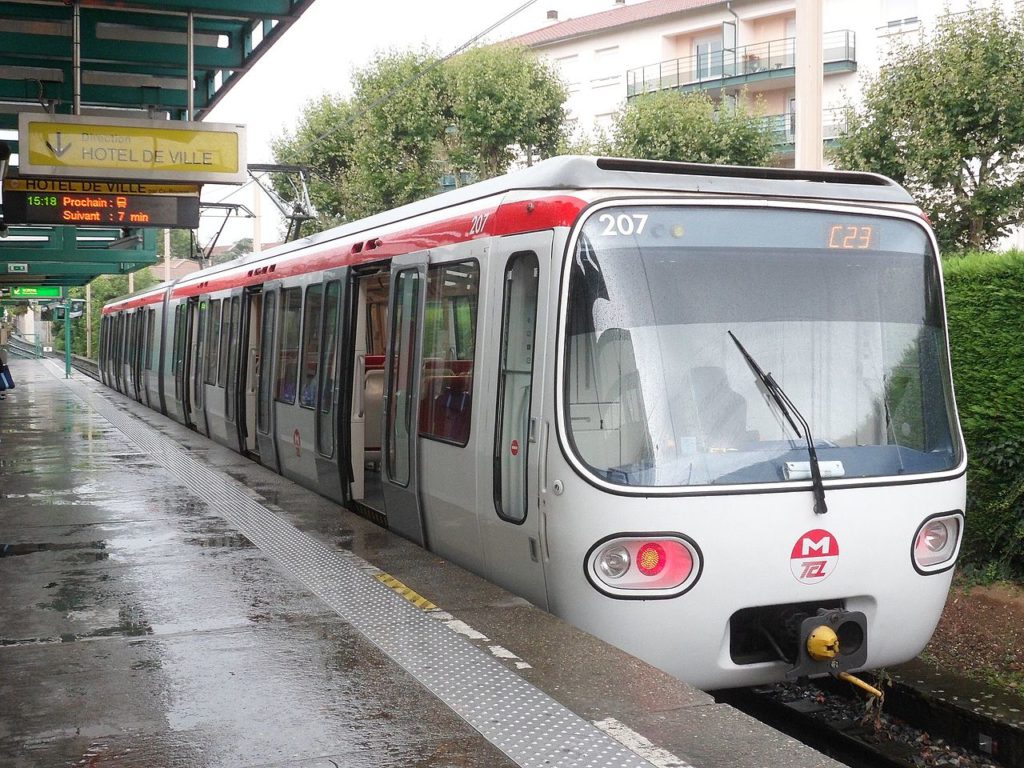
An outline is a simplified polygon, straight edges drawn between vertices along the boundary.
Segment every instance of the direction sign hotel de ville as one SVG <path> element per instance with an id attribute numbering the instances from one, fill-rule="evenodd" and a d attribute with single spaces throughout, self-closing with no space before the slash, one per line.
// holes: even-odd
<path id="1" fill-rule="evenodd" d="M 96 179 L 129 179 L 142 182 L 243 183 L 246 176 L 244 127 L 239 125 L 176 121 L 117 119 L 45 114 L 21 113 L 19 119 L 20 172 L 22 176 L 39 176 Z"/>

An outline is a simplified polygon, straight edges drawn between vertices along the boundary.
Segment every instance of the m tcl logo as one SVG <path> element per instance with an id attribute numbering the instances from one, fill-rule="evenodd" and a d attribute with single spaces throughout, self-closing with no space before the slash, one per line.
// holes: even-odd
<path id="1" fill-rule="evenodd" d="M 791 551 L 791 570 L 795 578 L 803 584 L 816 584 L 827 578 L 837 568 L 839 556 L 839 545 L 834 535 L 823 529 L 815 529 L 805 533 L 798 538 Z"/>

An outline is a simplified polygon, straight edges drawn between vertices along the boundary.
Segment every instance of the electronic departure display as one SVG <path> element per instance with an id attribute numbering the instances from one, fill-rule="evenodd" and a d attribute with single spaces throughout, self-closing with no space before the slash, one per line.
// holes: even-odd
<path id="1" fill-rule="evenodd" d="M 93 226 L 184 228 L 194 229 L 199 226 L 199 196 L 123 194 L 106 194 L 86 192 L 54 192 L 18 191 L 7 189 L 3 195 L 3 218 L 7 224 L 39 224 Z"/>

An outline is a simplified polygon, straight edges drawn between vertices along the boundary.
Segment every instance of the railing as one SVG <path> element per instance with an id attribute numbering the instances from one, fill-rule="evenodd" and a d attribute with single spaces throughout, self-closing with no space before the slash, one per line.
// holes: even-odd
<path id="1" fill-rule="evenodd" d="M 716 83 L 731 78 L 756 79 L 791 73 L 785 71 L 795 68 L 795 38 L 786 38 L 725 50 L 712 51 L 693 56 L 668 60 L 627 71 L 627 99 L 643 93 Z M 855 32 L 851 30 L 838 30 L 823 35 L 823 63 L 856 62 Z"/>
<path id="2" fill-rule="evenodd" d="M 796 122 L 796 112 L 765 116 L 761 118 L 764 130 L 771 134 L 777 148 L 795 144 Z M 832 141 L 838 138 L 845 132 L 847 123 L 844 109 L 828 109 L 823 111 L 822 130 L 822 137 L 824 141 Z"/>

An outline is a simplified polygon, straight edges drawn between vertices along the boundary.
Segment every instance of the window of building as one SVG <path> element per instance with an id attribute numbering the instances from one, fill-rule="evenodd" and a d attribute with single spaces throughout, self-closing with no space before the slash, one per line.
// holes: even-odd
<path id="1" fill-rule="evenodd" d="M 918 0 L 883 0 L 882 15 L 882 21 L 889 26 L 897 26 L 918 21 Z"/>

